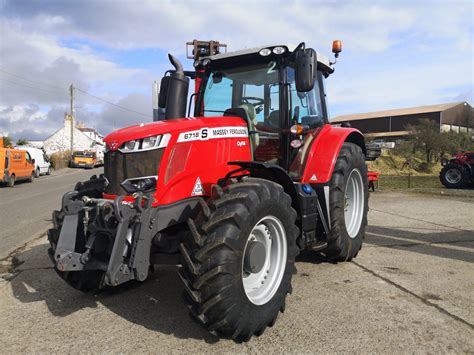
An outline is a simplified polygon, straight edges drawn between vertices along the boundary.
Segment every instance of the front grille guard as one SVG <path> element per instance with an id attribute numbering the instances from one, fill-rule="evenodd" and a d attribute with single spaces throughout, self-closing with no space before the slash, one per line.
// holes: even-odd
<path id="1" fill-rule="evenodd" d="M 155 218 L 151 216 L 156 212 L 156 208 L 151 207 L 152 199 L 151 195 L 136 194 L 134 203 L 124 201 L 124 197 L 120 196 L 113 201 L 85 196 L 80 197 L 80 191 L 74 191 L 64 194 L 62 202 L 62 208 L 65 214 L 54 256 L 56 268 L 60 271 L 105 270 L 105 284 L 114 286 L 133 279 L 143 281 L 147 278 L 150 261 L 150 251 L 152 238 L 156 232 L 154 226 Z M 96 259 L 90 254 L 96 236 L 91 223 L 88 219 L 89 214 L 93 209 L 98 210 L 113 207 L 112 212 L 118 223 L 115 236 L 108 263 Z M 76 251 L 76 244 L 78 226 L 82 222 L 85 226 L 86 233 L 85 252 Z"/>
<path id="2" fill-rule="evenodd" d="M 188 218 L 193 218 L 203 209 L 208 208 L 202 197 L 192 197 L 169 204 L 153 207 L 153 194 L 135 193 L 133 202 L 125 201 L 123 196 L 119 196 L 114 200 L 101 198 L 109 182 L 102 174 L 100 177 L 93 176 L 90 180 L 76 184 L 75 191 L 69 192 L 64 195 L 62 201 L 62 209 L 64 217 L 55 251 L 51 256 L 58 270 L 64 272 L 70 271 L 101 270 L 105 272 L 104 285 L 116 286 L 132 279 L 143 281 L 147 278 L 151 264 L 163 263 L 162 254 L 151 254 L 151 249 L 153 237 L 163 230 L 176 224 L 187 222 Z M 110 236 L 111 241 L 104 258 L 98 258 L 93 254 L 96 239 L 105 229 Z M 56 217 L 53 213 L 53 220 L 56 228 L 60 228 Z M 112 225 L 107 224 L 105 220 L 113 221 Z"/>

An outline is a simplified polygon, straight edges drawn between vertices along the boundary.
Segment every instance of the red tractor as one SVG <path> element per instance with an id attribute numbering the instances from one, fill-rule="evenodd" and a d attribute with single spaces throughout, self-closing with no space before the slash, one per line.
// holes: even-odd
<path id="1" fill-rule="evenodd" d="M 162 79 L 159 105 L 164 113 L 163 120 L 121 129 L 107 135 L 104 174 L 76 185 L 75 190 L 62 196 L 62 209 L 53 213 L 54 227 L 49 230 L 50 254 L 58 274 L 74 288 L 86 292 L 119 285 L 132 280 L 145 281 L 156 264 L 180 265 L 180 276 L 184 285 L 184 298 L 192 316 L 200 322 L 212 333 L 239 341 L 246 341 L 274 324 L 279 313 L 284 311 L 286 297 L 292 290 L 291 284 L 296 254 L 305 249 L 317 251 L 333 262 L 350 261 L 361 249 L 367 224 L 368 196 L 364 137 L 357 129 L 332 126 L 329 122 L 324 81 L 334 71 L 332 62 L 302 43 L 293 49 L 284 45 L 268 46 L 228 53 L 219 53 L 220 43 L 193 41 L 194 71 L 186 71 L 175 57 L 168 55 L 174 68 Z M 186 115 L 189 81 L 195 79 L 194 115 Z M 340 51 L 340 41 L 335 41 L 333 51 L 337 56 Z"/>
<path id="2" fill-rule="evenodd" d="M 455 155 L 448 161 L 443 161 L 443 167 L 440 173 L 439 177 L 441 182 L 445 187 L 450 188 L 459 188 L 468 187 L 474 185 L 474 151 L 472 152 L 463 152 Z"/>

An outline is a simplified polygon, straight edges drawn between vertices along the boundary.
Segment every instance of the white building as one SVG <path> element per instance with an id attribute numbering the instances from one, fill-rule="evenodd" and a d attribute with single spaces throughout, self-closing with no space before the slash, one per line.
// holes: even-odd
<path id="1" fill-rule="evenodd" d="M 65 114 L 64 122 L 64 126 L 54 133 L 44 141 L 43 146 L 46 154 L 50 155 L 57 152 L 69 151 L 71 146 L 71 122 L 74 122 L 73 133 L 73 143 L 74 151 L 88 150 L 92 150 L 97 152 L 98 157 L 103 156 L 104 146 L 103 137 L 94 129 L 90 129 L 82 126 L 78 127 L 73 119 L 67 114 Z"/>

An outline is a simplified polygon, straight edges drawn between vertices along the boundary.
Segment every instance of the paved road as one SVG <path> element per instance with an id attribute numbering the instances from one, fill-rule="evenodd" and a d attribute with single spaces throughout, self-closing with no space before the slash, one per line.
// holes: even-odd
<path id="1" fill-rule="evenodd" d="M 0 260 L 7 256 L 9 252 L 29 241 L 33 238 L 41 236 L 51 223 L 51 214 L 53 210 L 60 208 L 61 198 L 65 192 L 73 190 L 76 182 L 86 180 L 92 175 L 102 173 L 102 168 L 98 168 L 93 170 L 73 169 L 63 169 L 53 173 L 51 176 L 41 176 L 32 183 L 24 182 L 18 182 L 14 188 L 0 187 Z"/>
<path id="2" fill-rule="evenodd" d="M 337 264 L 321 263 L 311 254 L 301 255 L 297 264 L 298 272 L 293 279 L 293 294 L 288 297 L 286 310 L 274 327 L 269 329 L 260 337 L 243 344 L 215 338 L 190 319 L 180 297 L 182 287 L 174 268 L 159 269 L 143 284 L 94 295 L 84 295 L 68 287 L 51 268 L 45 239 L 39 239 L 18 251 L 13 265 L 3 264 L 4 274 L 0 279 L 0 326 L 1 352 L 10 353 L 53 352 L 64 353 L 176 353 L 317 353 L 474 353 L 474 221 L 472 217 L 474 198 L 440 197 L 404 193 L 382 192 L 371 195 L 368 233 L 365 245 L 354 262 Z"/>

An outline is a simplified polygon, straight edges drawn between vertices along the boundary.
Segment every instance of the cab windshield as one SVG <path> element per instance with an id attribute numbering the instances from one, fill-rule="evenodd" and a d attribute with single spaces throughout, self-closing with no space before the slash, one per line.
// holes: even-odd
<path id="1" fill-rule="evenodd" d="M 256 124 L 278 128 L 279 126 L 278 121 L 273 122 L 272 119 L 279 110 L 279 71 L 275 61 L 268 63 L 234 68 L 226 70 L 222 70 L 211 73 L 206 86 L 203 103 L 204 108 L 203 113 L 204 116 L 222 116 L 227 109 L 240 107 L 247 108 L 251 106 L 255 109 L 255 113 L 251 108 L 251 118 Z"/>

